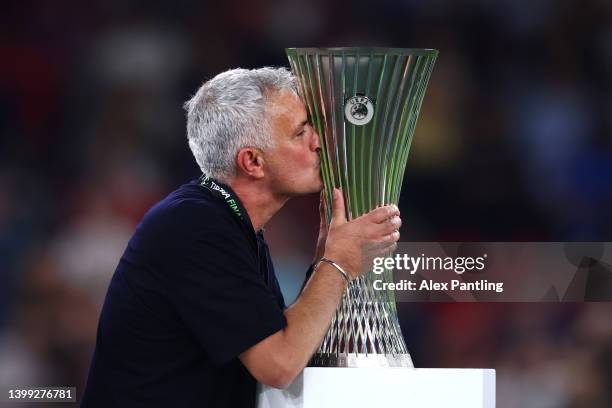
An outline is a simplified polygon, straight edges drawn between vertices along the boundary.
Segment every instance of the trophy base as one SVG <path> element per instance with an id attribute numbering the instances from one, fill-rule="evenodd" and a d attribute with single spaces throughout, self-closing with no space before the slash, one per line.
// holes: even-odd
<path id="1" fill-rule="evenodd" d="M 359 353 L 337 354 L 324 354 L 318 353 L 313 356 L 308 365 L 310 367 L 348 367 L 352 368 L 367 367 L 395 367 L 414 368 L 410 354 L 365 354 Z"/>
<path id="2" fill-rule="evenodd" d="M 278 389 L 259 384 L 257 396 L 257 408 L 362 408 L 385 407 L 435 408 L 495 408 L 495 369 L 445 369 L 371 368 L 355 369 L 327 368 L 306 368 L 286 389 Z"/>

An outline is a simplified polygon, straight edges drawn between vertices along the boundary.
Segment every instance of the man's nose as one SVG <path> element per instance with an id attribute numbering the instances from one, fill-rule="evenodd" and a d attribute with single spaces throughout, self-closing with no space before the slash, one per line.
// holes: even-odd
<path id="1" fill-rule="evenodd" d="M 311 149 L 314 151 L 320 151 L 321 148 L 320 143 L 320 139 L 319 135 L 315 129 L 313 128 L 311 139 Z"/>

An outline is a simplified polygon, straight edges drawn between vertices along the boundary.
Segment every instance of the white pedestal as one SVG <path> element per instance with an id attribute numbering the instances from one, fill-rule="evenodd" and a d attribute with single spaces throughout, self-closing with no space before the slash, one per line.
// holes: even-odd
<path id="1" fill-rule="evenodd" d="M 369 368 L 313 368 L 307 367 L 287 389 L 281 390 L 262 385 L 258 387 L 258 408 L 373 408 L 377 407 L 444 408 L 495 408 L 495 369 L 453 369 Z"/>

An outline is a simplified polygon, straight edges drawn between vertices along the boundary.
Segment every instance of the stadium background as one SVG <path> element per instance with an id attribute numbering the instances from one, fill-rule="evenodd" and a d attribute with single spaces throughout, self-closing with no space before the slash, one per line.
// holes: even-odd
<path id="1" fill-rule="evenodd" d="M 32 0 L 5 4 L 0 17 L 0 293 L 0 385 L 75 385 L 82 390 L 95 338 L 97 319 L 106 286 L 131 232 L 149 206 L 198 172 L 186 144 L 182 104 L 204 80 L 227 68 L 287 65 L 284 48 L 290 46 L 374 45 L 437 48 L 440 52 L 417 126 L 400 203 L 403 217 L 402 241 L 527 241 L 612 240 L 612 3 L 602 0 L 390 1 L 244 1 L 208 2 L 181 0 L 166 3 L 130 1 L 52 2 Z M 400 304 L 400 317 L 406 341 L 418 367 L 493 367 L 498 370 L 498 407 L 608 407 L 612 405 L 612 304 L 458 304 Z M 316 197 L 306 197 L 290 203 L 265 229 L 288 302 L 292 300 L 311 259 L 317 224 Z"/>

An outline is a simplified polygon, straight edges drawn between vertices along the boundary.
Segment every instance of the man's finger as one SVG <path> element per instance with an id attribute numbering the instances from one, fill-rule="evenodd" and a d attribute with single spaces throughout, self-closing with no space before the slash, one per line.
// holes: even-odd
<path id="1" fill-rule="evenodd" d="M 332 219 L 331 223 L 334 225 L 339 225 L 347 222 L 344 201 L 342 193 L 339 188 L 334 188 L 333 190 L 332 215 Z"/>
<path id="2" fill-rule="evenodd" d="M 395 205 L 390 205 L 384 206 L 371 211 L 366 215 L 372 222 L 377 223 L 381 223 L 386 221 L 390 218 L 395 216 L 399 216 L 400 214 L 398 207 Z"/>
<path id="3" fill-rule="evenodd" d="M 398 231 L 401 227 L 402 223 L 401 218 L 397 216 L 394 216 L 378 224 L 371 225 L 372 231 L 377 234 L 382 235 L 386 235 L 390 234 L 395 231 Z"/>

